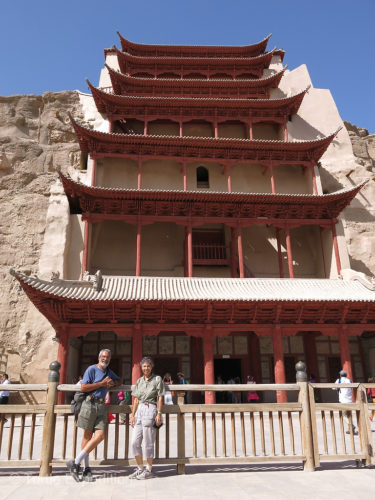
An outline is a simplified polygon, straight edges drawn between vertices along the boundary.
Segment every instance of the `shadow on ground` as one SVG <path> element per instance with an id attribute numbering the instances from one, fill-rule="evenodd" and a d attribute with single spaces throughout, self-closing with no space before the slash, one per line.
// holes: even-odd
<path id="1" fill-rule="evenodd" d="M 264 472 L 303 471 L 302 465 L 294 464 L 260 464 L 240 464 L 222 465 L 218 464 L 208 465 L 186 465 L 186 475 L 222 473 L 230 474 L 235 473 Z M 96 480 L 125 477 L 134 471 L 134 467 L 102 466 L 103 467 L 92 467 L 93 474 Z M 1 468 L 0 473 L 0 477 L 19 476 L 27 476 L 31 477 L 39 475 L 39 468 Z M 357 469 L 359 464 L 354 460 L 338 462 L 328 462 L 323 464 L 315 470 L 321 471 L 328 470 L 334 470 Z M 157 465 L 153 467 L 153 472 L 156 478 L 168 477 L 177 475 L 176 465 Z M 53 469 L 53 476 L 55 477 L 67 475 L 67 468 L 57 467 Z M 368 466 L 369 469 L 375 469 L 375 466 Z"/>

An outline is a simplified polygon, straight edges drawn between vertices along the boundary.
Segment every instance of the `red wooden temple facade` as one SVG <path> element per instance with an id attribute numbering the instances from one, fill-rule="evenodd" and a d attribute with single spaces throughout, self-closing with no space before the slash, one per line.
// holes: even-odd
<path id="1" fill-rule="evenodd" d="M 97 110 L 108 122 L 107 132 L 96 130 L 71 119 L 84 157 L 90 158 L 84 182 L 59 171 L 72 214 L 79 214 L 84 222 L 82 270 L 80 280 L 54 278 L 50 282 L 14 272 L 30 299 L 52 324 L 58 338 L 62 382 L 68 380 L 68 365 L 72 338 L 79 342 L 79 371 L 94 360 L 98 347 L 111 346 L 118 373 L 134 382 L 140 375 L 139 361 L 145 353 L 153 356 L 160 371 L 183 371 L 191 382 L 213 384 L 217 375 L 245 377 L 252 373 L 258 382 L 287 382 L 296 360 L 305 359 L 310 373 L 323 380 L 338 366 L 346 368 L 350 376 L 365 377 L 365 373 L 355 373 L 355 366 L 363 365 L 361 349 L 355 339 L 375 327 L 375 293 L 358 280 L 340 280 L 341 262 L 336 226 L 342 210 L 351 203 L 362 185 L 323 194 L 317 174 L 317 164 L 339 132 L 306 140 L 289 140 L 288 124 L 298 112 L 309 88 L 285 95 L 276 92 L 286 69 L 282 68 L 283 50 L 266 50 L 269 37 L 259 43 L 245 47 L 154 46 L 131 43 L 120 35 L 121 49 L 106 49 L 108 84 L 97 88 L 88 82 Z M 207 394 L 206 403 L 214 400 L 213 394 Z M 286 394 L 280 393 L 278 399 L 285 402 Z"/>

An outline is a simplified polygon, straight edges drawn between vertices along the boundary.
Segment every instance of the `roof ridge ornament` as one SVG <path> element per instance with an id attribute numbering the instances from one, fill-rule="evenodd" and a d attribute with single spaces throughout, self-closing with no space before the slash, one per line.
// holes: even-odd
<path id="1" fill-rule="evenodd" d="M 97 270 L 97 271 L 94 276 L 90 274 L 89 271 L 85 271 L 84 275 L 83 276 L 83 282 L 88 283 L 90 283 L 97 291 L 101 291 L 102 290 L 103 278 L 101 270 Z"/>
<path id="2" fill-rule="evenodd" d="M 357 271 L 348 268 L 346 269 L 342 269 L 340 275 L 339 274 L 339 279 L 346 280 L 354 280 L 358 281 L 368 289 L 374 291 L 375 291 L 375 278 L 370 276 L 367 276 L 365 273 Z"/>

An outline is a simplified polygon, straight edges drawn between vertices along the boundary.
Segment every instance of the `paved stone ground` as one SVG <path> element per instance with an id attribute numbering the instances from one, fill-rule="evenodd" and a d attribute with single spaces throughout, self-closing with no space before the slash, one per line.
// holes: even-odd
<path id="1" fill-rule="evenodd" d="M 374 498 L 375 467 L 357 469 L 353 460 L 336 465 L 326 464 L 315 472 L 305 472 L 299 467 L 292 465 L 269 464 L 226 466 L 209 465 L 203 466 L 187 466 L 187 474 L 178 476 L 174 466 L 155 466 L 155 478 L 145 481 L 130 480 L 126 477 L 133 469 L 113 467 L 94 469 L 95 483 L 76 483 L 62 468 L 54 470 L 54 476 L 40 479 L 36 470 L 26 469 L 1 469 L 0 474 L 0 499 L 5 500 L 33 500 L 88 499 L 123 500 L 127 498 L 134 500 L 148 499 L 157 500 L 171 499 L 176 500 L 220 499 L 227 500 L 232 498 L 236 500 L 255 499 L 289 499 L 350 500 L 354 498 L 369 500 Z"/>

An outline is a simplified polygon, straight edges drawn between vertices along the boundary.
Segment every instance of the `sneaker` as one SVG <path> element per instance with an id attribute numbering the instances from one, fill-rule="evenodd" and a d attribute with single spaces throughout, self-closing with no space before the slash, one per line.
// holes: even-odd
<path id="1" fill-rule="evenodd" d="M 82 479 L 84 481 L 89 482 L 93 482 L 94 480 L 90 467 L 88 467 L 83 470 Z"/>
<path id="2" fill-rule="evenodd" d="M 136 478 L 138 480 L 143 480 L 150 479 L 152 476 L 152 472 L 146 469 L 145 469 L 140 473 L 142 474 L 137 475 Z"/>
<path id="3" fill-rule="evenodd" d="M 69 460 L 71 461 L 66 462 L 66 465 L 70 474 L 74 479 L 76 482 L 80 482 L 80 473 L 81 469 L 80 465 L 75 464 L 74 460 Z"/>
<path id="4" fill-rule="evenodd" d="M 130 479 L 134 479 L 139 478 L 137 477 L 143 473 L 143 469 L 142 471 L 141 469 L 137 467 L 134 472 L 129 475 L 128 478 Z"/>

